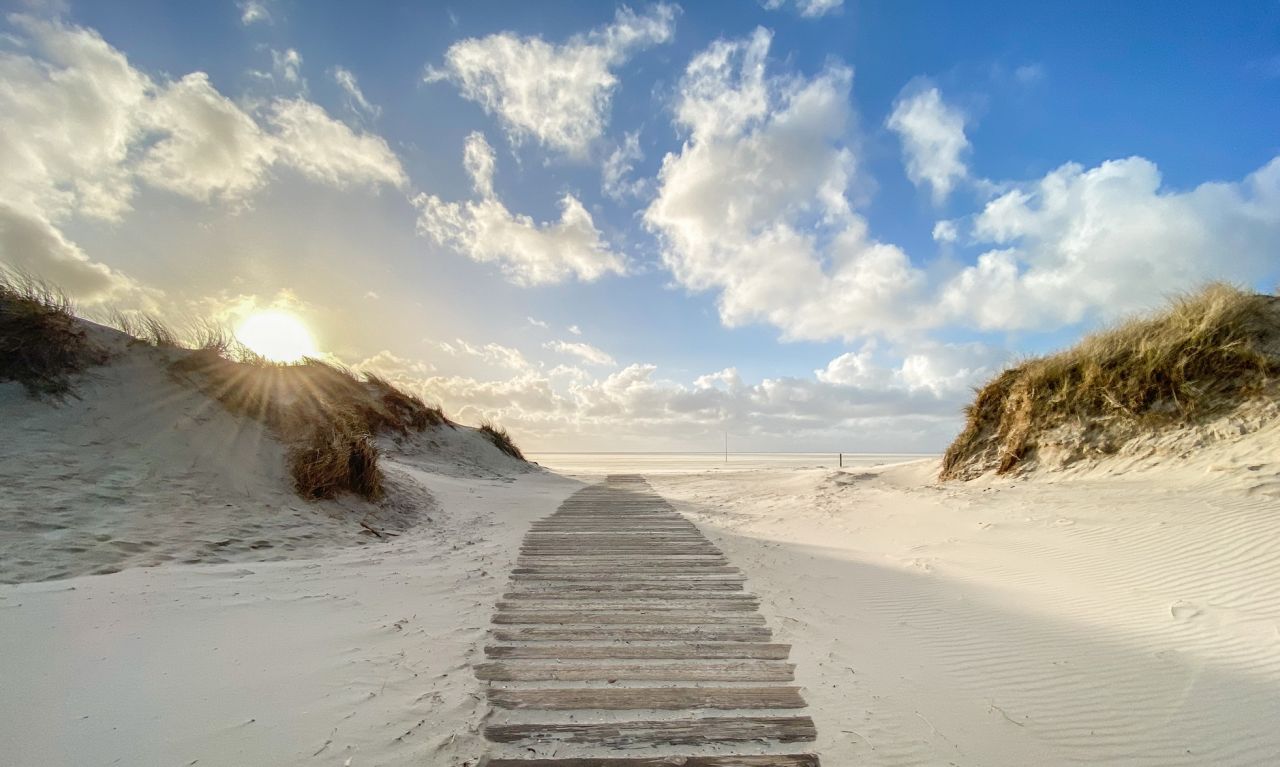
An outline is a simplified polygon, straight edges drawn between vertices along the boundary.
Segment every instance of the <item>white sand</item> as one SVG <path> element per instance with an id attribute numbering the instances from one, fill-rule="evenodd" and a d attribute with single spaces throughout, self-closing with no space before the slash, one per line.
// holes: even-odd
<path id="1" fill-rule="evenodd" d="M 484 748 L 477 729 L 486 706 L 469 667 L 481 650 L 492 610 L 530 520 L 548 514 L 579 485 L 550 474 L 528 474 L 513 481 L 427 477 L 440 505 L 430 522 L 387 543 L 331 552 L 322 559 L 204 566 L 170 565 L 0 589 L 0 763 L 44 767 L 102 765 L 457 765 L 472 764 Z"/>
<path id="2" fill-rule="evenodd" d="M 1274 435 L 1263 434 L 1216 457 L 1158 466 L 1127 476 L 1106 476 L 1113 466 L 1068 479 L 933 486 L 933 461 L 869 470 L 761 471 L 730 475 L 650 477 L 655 489 L 676 501 L 746 572 L 780 638 L 793 644 L 793 656 L 819 731 L 818 752 L 833 765 L 1025 765 L 1029 764 L 1270 765 L 1280 756 L 1280 457 Z"/>

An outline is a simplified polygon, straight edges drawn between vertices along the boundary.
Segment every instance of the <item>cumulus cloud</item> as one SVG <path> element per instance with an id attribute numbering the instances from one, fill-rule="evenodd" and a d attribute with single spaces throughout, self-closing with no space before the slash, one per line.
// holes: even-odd
<path id="1" fill-rule="evenodd" d="M 556 45 L 537 37 L 523 37 L 507 32 L 455 42 L 445 54 L 444 69 L 427 68 L 427 81 L 449 80 L 458 86 L 463 96 L 500 118 L 513 144 L 531 138 L 544 145 L 578 157 L 585 156 L 592 142 L 603 134 L 611 99 L 618 82 L 614 71 L 637 51 L 672 39 L 678 7 L 660 2 L 641 15 L 625 7 L 619 9 L 612 24 Z"/>
<path id="2" fill-rule="evenodd" d="M 21 256 L 26 268 L 48 276 L 64 274 L 69 291 L 79 286 L 95 297 L 135 287 L 125 276 L 93 262 L 61 233 L 60 225 L 76 216 L 118 221 L 128 212 L 139 182 L 198 200 L 243 198 L 266 183 L 272 168 L 292 168 L 315 180 L 337 185 L 350 182 L 402 186 L 407 182 L 398 160 L 380 137 L 356 132 L 332 118 L 321 107 L 301 99 L 269 101 L 260 112 L 249 112 L 217 91 L 206 74 L 198 71 L 172 82 L 157 82 L 137 68 L 93 30 L 53 21 L 11 15 L 16 49 L 0 52 L 0 186 L 10 244 L 4 257 L 10 264 L 20 257 L 11 251 L 17 237 L 34 249 Z"/>
<path id="3" fill-rule="evenodd" d="M 899 135 L 909 178 L 918 186 L 929 185 L 934 203 L 939 204 L 945 201 L 956 185 L 969 175 L 965 157 L 971 147 L 965 133 L 965 116 L 960 110 L 944 102 L 938 88 L 930 86 L 901 95 L 885 124 Z"/>
<path id="4" fill-rule="evenodd" d="M 802 17 L 817 18 L 842 8 L 843 0 L 763 0 L 762 5 L 769 10 L 778 10 L 789 5 L 793 5 Z"/>
<path id="5" fill-rule="evenodd" d="M 946 317 L 987 329 L 1055 328 L 1096 316 L 1107 317 L 1151 306 L 1169 294 L 1211 279 L 1229 279 L 1251 284 L 1280 276 L 1274 243 L 1280 241 L 1280 156 L 1237 183 L 1209 182 L 1187 191 L 1165 190 L 1157 165 L 1138 156 L 1086 168 L 1067 163 L 1034 183 L 1023 185 L 989 202 L 974 222 L 973 235 L 978 241 L 996 245 L 942 287 L 942 302 Z"/>
<path id="6" fill-rule="evenodd" d="M 303 99 L 273 101 L 265 120 L 271 128 L 279 162 L 299 171 L 312 180 L 337 186 L 353 183 L 374 186 L 381 184 L 403 188 L 407 183 L 407 177 L 399 160 L 383 138 L 373 134 L 354 131 L 343 122 L 333 119 L 322 107 Z"/>
<path id="7" fill-rule="evenodd" d="M 25 213 L 0 201 L 0 261 L 21 273 L 34 275 L 49 281 L 83 302 L 96 303 L 117 299 L 137 289 L 132 280 L 102 264 L 91 261 L 79 246 L 65 238 L 60 231 L 43 218 Z"/>
<path id="8" fill-rule="evenodd" d="M 451 342 L 440 342 L 435 345 L 439 350 L 453 357 L 469 358 L 518 372 L 529 372 L 535 368 L 518 349 L 496 343 L 489 343 L 481 345 L 475 345 L 461 339 L 456 339 Z"/>
<path id="9" fill-rule="evenodd" d="M 940 220 L 935 223 L 932 232 L 932 237 L 936 242 L 943 243 L 953 243 L 957 241 L 959 237 L 959 231 L 955 221 L 947 220 Z"/>
<path id="10" fill-rule="evenodd" d="M 806 442 L 811 445 L 839 443 L 843 449 L 935 450 L 942 446 L 958 427 L 960 403 L 967 395 L 960 383 L 974 376 L 969 350 L 950 347 L 932 351 L 916 361 L 905 357 L 898 367 L 882 368 L 851 380 L 843 376 L 785 377 L 746 382 L 734 367 L 699 376 L 690 384 L 666 379 L 655 364 L 632 364 L 598 378 L 578 368 L 525 369 L 494 378 L 442 373 L 420 376 L 406 371 L 405 360 L 364 361 L 353 367 L 378 371 L 468 424 L 494 418 L 513 431 L 523 443 L 541 449 L 682 449 L 728 429 L 740 443 L 758 450 Z M 875 434 L 863 443 L 847 442 L 849 433 Z M 840 369 L 845 363 L 835 360 L 820 373 Z M 958 368 L 948 364 L 954 357 L 962 363 Z"/>
<path id="11" fill-rule="evenodd" d="M 612 356 L 600 349 L 584 342 L 572 342 L 559 340 L 544 343 L 544 348 L 560 353 L 577 357 L 590 364 L 601 366 L 615 366 L 616 363 Z"/>
<path id="12" fill-rule="evenodd" d="M 663 241 L 663 261 L 681 284 L 690 289 L 717 291 L 721 320 L 730 326 L 763 320 L 782 329 L 785 337 L 801 339 L 851 338 L 874 332 L 895 332 L 918 324 L 925 277 L 899 248 L 869 238 L 865 221 L 852 210 L 845 193 L 855 169 L 854 157 L 845 144 L 851 118 L 849 102 L 852 71 L 832 63 L 814 77 L 768 76 L 765 63 L 772 35 L 760 28 L 746 40 L 717 41 L 689 63 L 675 108 L 677 125 L 688 133 L 681 151 L 664 157 L 656 197 L 645 213 L 645 222 Z"/>
<path id="13" fill-rule="evenodd" d="M 419 210 L 418 228 L 421 233 L 481 263 L 496 263 L 513 283 L 524 285 L 552 284 L 575 278 L 584 281 L 592 281 L 611 273 L 624 273 L 624 261 L 603 239 L 590 214 L 576 197 L 567 193 L 560 199 L 561 215 L 558 222 L 537 223 L 527 216 L 511 213 L 493 192 L 495 160 L 492 148 L 478 131 L 468 137 L 464 151 L 464 163 L 479 198 L 463 202 L 446 202 L 436 196 L 423 193 L 413 199 Z"/>

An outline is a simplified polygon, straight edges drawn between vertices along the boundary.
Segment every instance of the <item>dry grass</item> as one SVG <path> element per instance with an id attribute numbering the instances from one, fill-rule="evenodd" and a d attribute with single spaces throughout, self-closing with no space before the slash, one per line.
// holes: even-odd
<path id="1" fill-rule="evenodd" d="M 506 429 L 486 420 L 479 426 L 479 431 L 487 438 L 501 451 L 509 456 L 521 460 L 525 460 L 523 455 L 510 436 Z"/>
<path id="2" fill-rule="evenodd" d="M 257 419 L 272 428 L 289 447 L 289 464 L 298 494 L 308 498 L 330 498 L 347 491 L 375 501 L 383 496 L 382 474 L 378 466 L 378 451 L 374 441 L 378 433 L 406 434 L 449 423 L 439 408 L 432 408 L 383 379 L 370 375 L 364 383 L 345 368 L 311 358 L 296 364 L 273 364 L 257 356 L 231 360 L 214 345 L 186 356 L 173 364 L 173 372 L 205 391 L 231 411 Z"/>
<path id="3" fill-rule="evenodd" d="M 114 308 L 108 313 L 104 323 L 121 331 L 139 341 L 158 348 L 182 348 L 183 344 L 178 335 L 166 324 L 153 314 L 137 311 L 125 312 Z"/>
<path id="4" fill-rule="evenodd" d="M 83 329 L 78 326 L 69 301 L 59 289 L 29 275 L 0 270 L 0 381 L 18 381 L 33 396 L 62 397 L 72 393 L 70 377 L 106 360 L 106 353 L 89 342 Z"/>
<path id="5" fill-rule="evenodd" d="M 1039 438 L 1050 430 L 1071 422 L 1083 424 L 1102 452 L 1114 451 L 1127 437 L 1145 430 L 1192 424 L 1224 412 L 1268 390 L 1280 372 L 1280 298 L 1248 293 L 1225 284 L 1211 284 L 1195 293 L 1174 299 L 1163 312 L 1133 319 L 1085 338 L 1075 347 L 1050 356 L 1028 360 L 1007 370 L 977 391 L 975 401 L 966 408 L 967 424 L 944 455 L 941 479 L 966 478 L 994 469 L 1005 474 L 1028 462 L 1036 453 Z"/>
<path id="6" fill-rule="evenodd" d="M 405 433 L 410 429 L 421 431 L 432 426 L 447 425 L 454 429 L 454 424 L 446 418 L 440 406 L 428 407 L 420 398 L 402 391 L 386 380 L 372 373 L 365 373 L 365 382 L 373 388 L 386 411 L 391 417 L 389 425 Z"/>

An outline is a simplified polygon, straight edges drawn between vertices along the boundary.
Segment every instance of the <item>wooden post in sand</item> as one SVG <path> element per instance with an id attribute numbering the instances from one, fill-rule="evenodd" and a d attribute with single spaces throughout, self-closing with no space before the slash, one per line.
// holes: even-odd
<path id="1" fill-rule="evenodd" d="M 839 467 L 842 468 L 843 466 L 843 454 L 842 452 L 838 454 L 839 456 Z"/>

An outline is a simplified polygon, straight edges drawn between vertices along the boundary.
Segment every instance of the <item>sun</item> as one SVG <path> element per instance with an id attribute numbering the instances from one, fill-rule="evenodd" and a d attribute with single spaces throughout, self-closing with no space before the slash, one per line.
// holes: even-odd
<path id="1" fill-rule="evenodd" d="M 305 357 L 314 357 L 319 354 L 314 338 L 300 319 L 291 313 L 278 310 L 268 310 L 255 313 L 247 317 L 235 331 L 236 338 L 253 352 L 275 362 L 299 362 Z"/>

